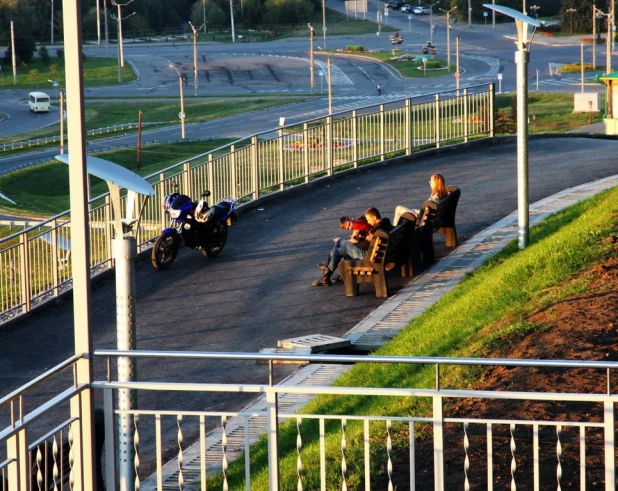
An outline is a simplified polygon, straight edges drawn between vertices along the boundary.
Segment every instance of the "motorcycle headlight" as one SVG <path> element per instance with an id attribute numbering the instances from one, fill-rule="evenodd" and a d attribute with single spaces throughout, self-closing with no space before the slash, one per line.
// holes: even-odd
<path id="1" fill-rule="evenodd" d="M 174 209 L 170 208 L 168 211 L 171 218 L 175 219 L 179 218 L 181 211 L 179 210 Z"/>

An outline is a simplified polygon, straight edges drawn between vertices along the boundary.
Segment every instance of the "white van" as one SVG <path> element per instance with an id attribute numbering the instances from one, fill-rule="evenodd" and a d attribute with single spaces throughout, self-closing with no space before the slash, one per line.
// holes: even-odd
<path id="1" fill-rule="evenodd" d="M 28 98 L 29 105 L 30 111 L 35 112 L 49 112 L 50 108 L 50 96 L 43 92 L 30 92 Z"/>

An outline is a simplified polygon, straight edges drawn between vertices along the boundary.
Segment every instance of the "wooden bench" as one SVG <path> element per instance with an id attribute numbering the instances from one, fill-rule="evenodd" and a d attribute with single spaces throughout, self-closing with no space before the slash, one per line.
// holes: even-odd
<path id="1" fill-rule="evenodd" d="M 432 265 L 435 261 L 435 252 L 433 240 L 433 233 L 442 233 L 445 237 L 446 246 L 450 247 L 454 247 L 458 244 L 455 219 L 456 211 L 461 192 L 460 189 L 454 186 L 448 186 L 448 195 L 438 203 L 431 201 L 425 201 L 421 207 L 421 214 L 426 215 L 426 219 L 429 225 L 422 234 L 421 241 L 421 249 L 424 263 Z"/>
<path id="2" fill-rule="evenodd" d="M 374 235 L 364 258 L 359 260 L 344 260 L 340 262 L 338 270 L 344 282 L 346 296 L 357 296 L 359 285 L 363 283 L 371 283 L 375 286 L 376 297 L 388 297 L 388 291 L 386 271 L 397 267 L 401 268 L 401 277 L 411 277 L 413 273 L 412 255 L 410 249 L 414 239 L 413 233 L 416 226 L 416 221 L 407 219 L 403 221 L 389 233 L 379 230 Z"/>

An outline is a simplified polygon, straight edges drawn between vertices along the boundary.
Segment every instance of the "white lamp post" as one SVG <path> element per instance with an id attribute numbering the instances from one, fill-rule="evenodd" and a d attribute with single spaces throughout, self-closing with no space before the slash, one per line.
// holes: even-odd
<path id="1" fill-rule="evenodd" d="M 311 93 L 313 94 L 315 87 L 315 81 L 314 58 L 314 43 L 315 31 L 309 22 L 308 24 L 310 41 L 310 81 Z"/>
<path id="2" fill-rule="evenodd" d="M 447 71 L 450 72 L 450 66 L 451 62 L 450 53 L 450 31 L 451 27 L 450 22 L 450 14 L 453 10 L 457 9 L 457 6 L 454 7 L 447 11 L 443 9 L 439 9 L 446 13 L 447 20 L 446 24 L 447 36 Z"/>
<path id="3" fill-rule="evenodd" d="M 190 21 L 189 24 L 193 32 L 193 55 L 194 87 L 194 95 L 197 96 L 198 86 L 198 80 L 197 57 L 197 43 L 198 35 L 196 29 Z"/>
<path id="4" fill-rule="evenodd" d="M 517 67 L 517 160 L 518 182 L 518 243 L 519 249 L 524 249 L 529 244 L 529 193 L 528 170 L 528 72 L 529 52 L 534 34 L 528 39 L 528 26 L 539 27 L 540 25 L 537 21 L 519 12 L 507 7 L 485 3 L 484 7 L 513 18 L 517 29 L 518 39 L 516 43 L 518 50 L 515 55 L 515 60 Z"/>
<path id="5" fill-rule="evenodd" d="M 153 187 L 145 180 L 127 169 L 109 161 L 89 156 L 85 158 L 87 172 L 106 181 L 109 187 L 113 217 L 114 238 L 112 243 L 116 274 L 117 349 L 123 351 L 136 350 L 135 297 L 135 266 L 137 255 L 137 233 L 142 212 L 146 202 L 138 209 L 137 193 L 152 197 L 155 193 Z M 133 415 L 124 412 L 118 419 L 118 462 L 110 461 L 118 467 L 118 484 L 107 482 L 107 489 L 117 489 L 124 491 L 134 489 L 136 477 L 134 436 L 135 426 Z M 135 359 L 129 356 L 118 357 L 118 380 L 124 382 L 135 382 L 137 378 Z M 129 411 L 137 409 L 137 395 L 135 389 L 120 389 L 118 393 L 118 410 Z M 126 207 L 126 217 L 123 216 L 120 193 L 121 187 L 127 190 Z M 70 163 L 69 155 L 57 155 L 56 159 L 66 164 Z M 108 471 L 108 476 L 114 475 Z"/>
<path id="6" fill-rule="evenodd" d="M 51 30 L 50 28 L 51 32 L 50 44 L 53 45 L 54 43 L 54 0 L 51 0 Z"/>
<path id="7" fill-rule="evenodd" d="M 430 13 L 430 40 L 433 45 L 433 34 L 434 30 L 433 19 L 433 8 L 434 6 L 439 4 L 439 1 L 429 5 Z"/>
<path id="8" fill-rule="evenodd" d="M 130 0 L 124 4 L 120 4 L 115 1 L 117 0 L 111 0 L 112 5 L 117 6 L 118 14 L 117 12 L 118 36 L 117 35 L 119 57 L 118 72 L 119 82 L 123 81 L 122 80 L 122 68 L 124 68 L 123 46 L 122 29 L 122 21 L 127 19 L 133 15 L 135 15 L 135 12 L 131 13 L 123 19 L 121 15 L 121 8 L 127 6 L 135 0 Z"/>
<path id="9" fill-rule="evenodd" d="M 170 63 L 169 66 L 175 70 L 178 76 L 179 81 L 180 101 L 180 111 L 178 116 L 181 121 L 181 136 L 183 140 L 185 137 L 185 124 L 184 101 L 184 90 L 183 92 L 184 81 L 182 76 L 178 70 L 174 65 Z"/>

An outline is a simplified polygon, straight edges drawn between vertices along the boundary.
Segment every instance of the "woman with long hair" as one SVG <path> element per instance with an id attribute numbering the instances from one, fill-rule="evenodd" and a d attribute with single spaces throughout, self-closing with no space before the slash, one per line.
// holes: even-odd
<path id="1" fill-rule="evenodd" d="M 444 177 L 440 174 L 433 174 L 430 179 L 429 182 L 431 189 L 431 194 L 428 200 L 434 201 L 437 203 L 447 196 L 448 192 Z M 410 209 L 400 205 L 396 207 L 393 223 L 393 225 L 397 226 L 401 216 L 405 213 L 410 213 L 416 217 L 419 213 L 419 209 Z"/>

